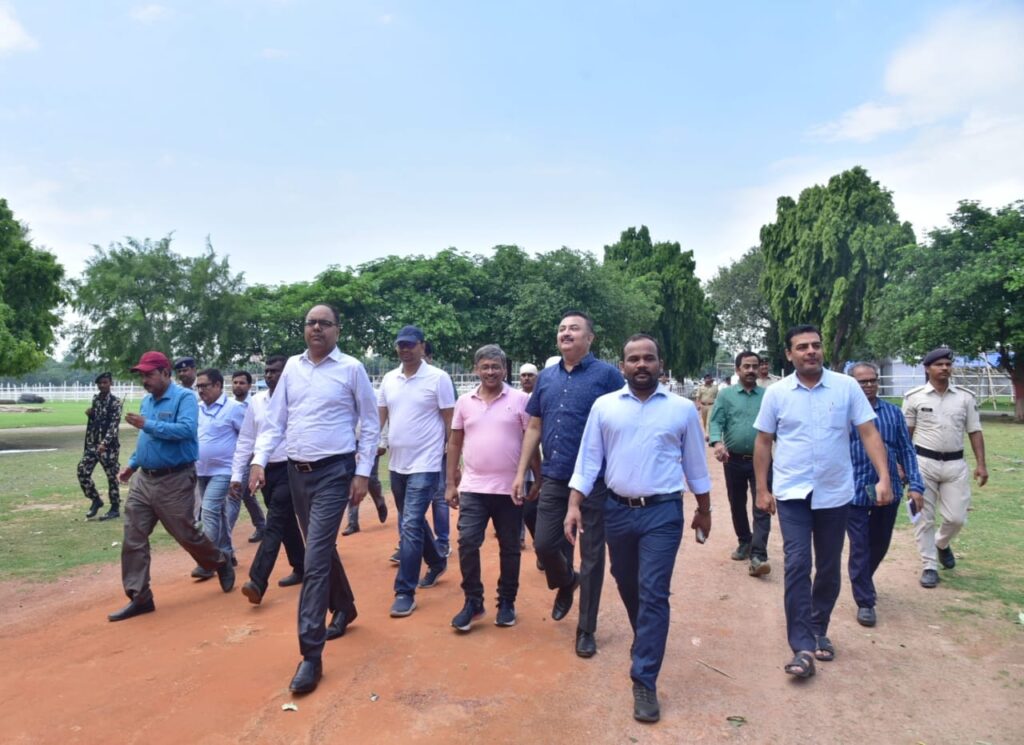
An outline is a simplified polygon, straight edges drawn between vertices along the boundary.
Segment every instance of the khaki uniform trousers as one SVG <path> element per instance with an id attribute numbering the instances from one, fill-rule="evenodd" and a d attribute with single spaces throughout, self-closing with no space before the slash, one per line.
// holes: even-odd
<path id="1" fill-rule="evenodd" d="M 942 461 L 920 456 L 918 460 L 920 471 L 925 485 L 923 510 L 915 526 L 915 535 L 924 569 L 939 570 L 937 548 L 947 548 L 966 523 L 971 499 L 970 474 L 966 460 Z M 936 528 L 936 510 L 943 521 L 940 527 Z"/>

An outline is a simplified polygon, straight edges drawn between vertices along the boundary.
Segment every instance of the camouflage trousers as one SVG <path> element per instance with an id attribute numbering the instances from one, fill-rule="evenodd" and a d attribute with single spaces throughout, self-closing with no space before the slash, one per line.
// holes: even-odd
<path id="1" fill-rule="evenodd" d="M 90 500 L 101 500 L 92 476 L 93 471 L 98 463 L 106 474 L 109 490 L 109 502 L 112 507 L 118 507 L 120 500 L 118 476 L 119 466 L 119 449 L 109 449 L 101 454 L 94 448 L 87 447 L 77 467 L 78 480 L 85 497 Z"/>

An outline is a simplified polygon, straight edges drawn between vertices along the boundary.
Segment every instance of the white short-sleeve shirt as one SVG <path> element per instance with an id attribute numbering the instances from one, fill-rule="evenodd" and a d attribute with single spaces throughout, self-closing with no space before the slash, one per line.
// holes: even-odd
<path id="1" fill-rule="evenodd" d="M 384 374 L 378 393 L 378 406 L 388 409 L 389 435 L 389 469 L 401 474 L 440 472 L 445 444 L 445 427 L 441 411 L 455 407 L 455 390 L 450 377 L 446 372 L 423 361 L 413 376 L 405 377 L 401 367 Z"/>

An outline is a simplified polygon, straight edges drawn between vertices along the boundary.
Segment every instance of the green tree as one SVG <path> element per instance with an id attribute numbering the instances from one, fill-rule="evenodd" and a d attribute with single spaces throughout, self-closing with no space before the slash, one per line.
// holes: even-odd
<path id="1" fill-rule="evenodd" d="M 772 319 L 771 310 L 767 298 L 759 285 L 764 271 L 764 258 L 760 245 L 749 249 L 744 255 L 727 266 L 720 267 L 717 273 L 707 284 L 706 291 L 717 316 L 716 337 L 720 345 L 734 355 L 743 350 L 757 351 L 768 347 L 774 366 L 781 365 L 777 326 Z"/>
<path id="2" fill-rule="evenodd" d="M 927 242 L 905 247 L 877 306 L 871 333 L 872 345 L 884 353 L 910 358 L 923 356 L 928 350 L 944 344 L 967 356 L 993 350 L 999 351 L 999 366 L 1012 377 L 1016 401 L 1015 418 L 1024 422 L 1024 365 L 1021 361 L 1021 351 L 1024 347 L 1024 282 L 1020 281 L 1024 258 L 1024 200 L 992 212 L 971 201 L 963 201 L 950 217 L 950 226 L 931 231 Z"/>
<path id="3" fill-rule="evenodd" d="M 713 338 L 716 321 L 714 310 L 695 274 L 695 263 L 692 251 L 682 251 L 679 242 L 652 242 L 647 225 L 638 229 L 632 227 L 622 232 L 618 242 L 604 248 L 604 262 L 630 277 L 643 278 L 654 284 L 661 309 L 653 324 L 648 331 L 659 340 L 666 365 L 678 375 L 694 373 L 706 362 L 714 357 L 715 345 Z"/>
<path id="4" fill-rule="evenodd" d="M 778 198 L 776 222 L 762 227 L 760 235 L 765 265 L 761 283 L 781 336 L 788 327 L 800 323 L 812 323 L 821 327 L 827 358 L 833 369 L 841 369 L 864 338 L 866 311 L 875 304 L 893 258 L 900 249 L 914 243 L 914 234 L 909 223 L 901 223 L 894 208 L 891 193 L 870 179 L 866 171 L 859 166 L 832 177 L 826 186 L 816 185 L 803 190 L 797 202 L 786 196 Z"/>
<path id="5" fill-rule="evenodd" d="M 54 340 L 54 330 L 61 320 L 54 310 L 66 299 L 62 284 L 64 269 L 50 252 L 33 247 L 27 228 L 16 220 L 5 199 L 0 199 L 0 374 L 16 376 L 31 371 L 44 363 Z"/>
<path id="6" fill-rule="evenodd" d="M 107 250 L 94 245 L 95 255 L 89 260 L 81 278 L 72 282 L 73 305 L 83 319 L 72 329 L 71 351 L 79 365 L 105 366 L 125 374 L 145 350 L 156 349 L 170 355 L 193 354 L 200 365 L 229 365 L 244 356 L 246 336 L 243 316 L 246 312 L 242 294 L 242 275 L 232 275 L 227 258 L 218 260 L 208 241 L 205 253 L 198 257 L 184 257 L 171 251 L 171 236 L 155 242 L 128 237 L 124 243 L 112 243 Z"/>

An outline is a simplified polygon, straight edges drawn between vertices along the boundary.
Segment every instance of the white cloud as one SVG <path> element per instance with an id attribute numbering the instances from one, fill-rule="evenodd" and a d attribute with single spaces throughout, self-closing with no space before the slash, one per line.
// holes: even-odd
<path id="1" fill-rule="evenodd" d="M 169 16 L 170 10 L 166 7 L 159 4 L 152 3 L 147 5 L 135 6 L 130 10 L 130 14 L 133 19 L 139 22 L 148 24 L 157 22 Z"/>
<path id="2" fill-rule="evenodd" d="M 21 52 L 35 50 L 38 46 L 38 42 L 25 29 L 18 20 L 12 6 L 0 2 L 0 56 Z"/>
<path id="3" fill-rule="evenodd" d="M 845 112 L 833 121 L 813 129 L 811 133 L 830 141 L 871 141 L 885 134 L 911 130 L 930 125 L 979 117 L 987 118 L 1024 113 L 1024 41 L 1024 6 L 982 4 L 952 10 L 941 15 L 894 54 L 888 63 L 883 82 L 884 95 L 881 99 L 864 102 Z"/>

